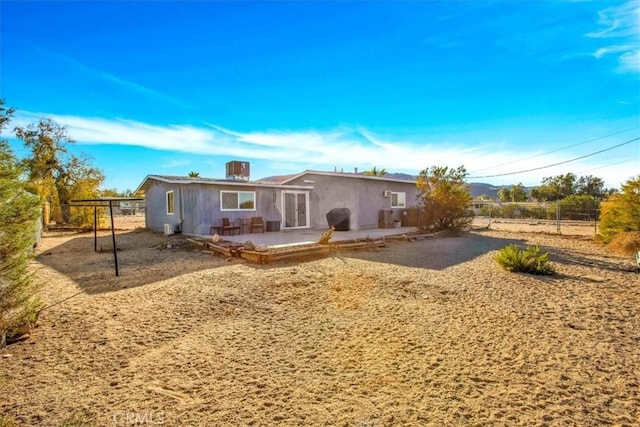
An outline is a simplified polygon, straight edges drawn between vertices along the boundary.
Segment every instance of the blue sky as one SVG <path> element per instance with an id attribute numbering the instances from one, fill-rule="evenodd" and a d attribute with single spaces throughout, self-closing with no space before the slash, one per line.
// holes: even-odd
<path id="1" fill-rule="evenodd" d="M 634 142 L 574 162 L 522 174 L 494 176 L 554 164 L 609 148 L 640 136 L 640 2 L 576 1 L 305 1 L 301 2 L 191 1 L 1 1 L 0 6 L 0 97 L 18 110 L 13 125 L 25 125 L 47 116 L 64 125 L 75 142 L 73 152 L 89 154 L 106 175 L 105 188 L 135 189 L 147 174 L 184 175 L 195 170 L 205 177 L 224 177 L 224 163 L 230 160 L 251 161 L 252 178 L 314 170 L 364 170 L 374 167 L 413 174 L 431 165 L 465 166 L 475 182 L 539 184 L 543 177 L 569 172 L 604 177 L 607 186 L 615 187 L 640 172 L 640 142 Z M 25 154 L 17 140 L 9 139 L 19 156 Z"/>

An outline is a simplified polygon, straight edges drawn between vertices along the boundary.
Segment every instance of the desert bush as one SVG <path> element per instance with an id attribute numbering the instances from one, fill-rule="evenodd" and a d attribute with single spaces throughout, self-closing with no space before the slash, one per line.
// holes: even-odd
<path id="1" fill-rule="evenodd" d="M 611 240 L 606 246 L 608 250 L 614 253 L 625 256 L 631 256 L 640 251 L 640 231 L 632 231 L 630 232 L 623 232 L 616 235 Z"/>
<path id="2" fill-rule="evenodd" d="M 622 191 L 609 197 L 606 201 L 601 204 L 601 217 L 600 229 L 601 239 L 606 243 L 610 242 L 617 234 L 633 231 L 640 231 L 640 174 L 622 185 Z"/>
<path id="3" fill-rule="evenodd" d="M 547 274 L 553 274 L 554 270 L 549 261 L 549 252 L 541 253 L 538 246 L 532 246 L 522 249 L 515 244 L 511 244 L 501 249 L 495 257 L 496 261 L 507 271 L 542 275 Z"/>
<path id="4" fill-rule="evenodd" d="M 472 198 L 467 185 L 464 181 L 467 175 L 466 169 L 462 166 L 455 169 L 434 166 L 421 171 L 418 177 L 417 184 L 419 193 L 418 200 L 420 211 L 418 222 L 420 228 L 459 231 L 470 227 L 473 217 L 473 212 L 469 207 Z"/>

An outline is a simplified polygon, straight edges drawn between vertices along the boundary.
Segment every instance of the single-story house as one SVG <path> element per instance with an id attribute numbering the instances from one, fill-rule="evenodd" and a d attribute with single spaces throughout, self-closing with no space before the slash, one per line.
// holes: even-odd
<path id="1" fill-rule="evenodd" d="M 415 180 L 407 180 L 365 175 L 356 173 L 309 171 L 281 178 L 277 181 L 249 181 L 249 163 L 236 161 L 227 163 L 227 178 L 221 179 L 156 175 L 147 175 L 136 191 L 136 195 L 145 197 L 146 228 L 159 231 L 174 230 L 193 235 L 208 235 L 227 218 L 232 222 L 247 226 L 250 217 L 260 216 L 266 223 L 266 231 L 288 230 L 309 228 L 328 229 L 326 214 L 334 208 L 348 208 L 350 212 L 350 229 L 357 230 L 390 227 L 396 222 L 406 219 L 408 209 L 417 205 L 418 191 Z"/>

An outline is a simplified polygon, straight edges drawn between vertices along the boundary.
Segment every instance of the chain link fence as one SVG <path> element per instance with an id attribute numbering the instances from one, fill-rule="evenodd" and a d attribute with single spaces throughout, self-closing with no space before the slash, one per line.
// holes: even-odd
<path id="1" fill-rule="evenodd" d="M 63 228 L 94 229 L 94 220 L 97 220 L 97 228 L 111 227 L 108 223 L 109 213 L 109 206 L 107 205 L 97 207 L 93 205 L 79 203 L 71 204 L 56 204 L 46 203 L 43 207 L 42 225 L 47 229 Z M 144 203 L 135 203 L 113 202 L 113 211 L 114 221 L 118 223 L 123 221 L 127 223 L 136 221 L 144 223 L 145 213 L 145 207 Z"/>
<path id="2" fill-rule="evenodd" d="M 473 202 L 471 207 L 475 215 L 473 226 L 477 228 L 486 228 L 510 231 L 537 232 L 572 235 L 595 236 L 598 232 L 600 210 L 599 203 L 593 201 L 577 203 L 566 203 L 559 202 L 534 203 Z"/>

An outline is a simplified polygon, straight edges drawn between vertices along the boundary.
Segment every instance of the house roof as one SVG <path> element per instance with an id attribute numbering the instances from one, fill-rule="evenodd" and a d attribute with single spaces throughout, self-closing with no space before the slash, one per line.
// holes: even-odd
<path id="1" fill-rule="evenodd" d="M 313 185 L 283 185 L 286 183 L 281 183 L 266 181 L 242 181 L 226 179 L 205 178 L 197 177 L 176 176 L 158 175 L 147 175 L 143 181 L 134 192 L 134 194 L 144 194 L 154 180 L 174 184 L 201 184 L 223 186 L 256 187 L 276 188 L 295 189 L 313 189 Z"/>
<path id="2" fill-rule="evenodd" d="M 306 170 L 305 171 L 295 175 L 292 175 L 281 181 L 282 184 L 286 184 L 297 179 L 306 175 L 313 175 L 332 176 L 346 178 L 360 179 L 375 180 L 389 182 L 409 183 L 413 184 L 417 183 L 415 179 L 405 179 L 393 178 L 382 176 L 374 176 L 366 175 L 358 173 L 346 172 L 333 172 Z"/>

